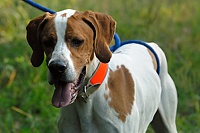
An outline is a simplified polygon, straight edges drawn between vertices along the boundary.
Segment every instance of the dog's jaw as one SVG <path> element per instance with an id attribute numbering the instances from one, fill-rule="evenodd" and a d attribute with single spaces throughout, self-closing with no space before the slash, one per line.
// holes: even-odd
<path id="1" fill-rule="evenodd" d="M 86 71 L 86 67 L 84 67 L 79 76 L 78 79 L 77 79 L 73 82 L 67 82 L 59 80 L 58 80 L 52 84 L 56 85 L 55 86 L 55 90 L 53 95 L 52 102 L 53 106 L 58 107 L 58 108 L 66 106 L 74 102 L 77 96 L 81 86 L 82 86 L 83 82 L 85 79 Z"/>

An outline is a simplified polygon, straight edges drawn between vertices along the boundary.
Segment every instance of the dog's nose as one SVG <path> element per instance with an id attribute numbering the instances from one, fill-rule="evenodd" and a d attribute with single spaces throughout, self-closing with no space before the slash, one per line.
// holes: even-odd
<path id="1" fill-rule="evenodd" d="M 65 62 L 58 60 L 54 60 L 56 61 L 52 61 L 48 66 L 49 69 L 52 74 L 59 75 L 63 74 L 66 70 L 67 68 L 67 64 Z"/>

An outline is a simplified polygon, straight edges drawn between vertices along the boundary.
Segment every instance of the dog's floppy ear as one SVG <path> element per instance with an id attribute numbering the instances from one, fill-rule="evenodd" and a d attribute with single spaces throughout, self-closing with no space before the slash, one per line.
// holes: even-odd
<path id="1" fill-rule="evenodd" d="M 104 63 L 108 63 L 109 62 L 112 55 L 111 51 L 109 50 L 109 46 L 113 38 L 116 26 L 116 22 L 112 19 L 112 17 L 102 13 L 89 11 L 85 11 L 84 14 L 83 21 L 84 21 L 89 24 L 92 28 L 94 32 L 94 50 L 97 57 L 100 61 Z"/>
<path id="2" fill-rule="evenodd" d="M 37 67 L 41 65 L 44 59 L 44 52 L 42 47 L 42 43 L 41 45 L 39 38 L 41 31 L 45 25 L 46 21 L 49 16 L 51 16 L 51 14 L 47 12 L 43 15 L 36 18 L 30 21 L 26 28 L 27 32 L 27 40 L 29 44 L 33 51 L 31 58 L 31 62 L 34 67 Z"/>

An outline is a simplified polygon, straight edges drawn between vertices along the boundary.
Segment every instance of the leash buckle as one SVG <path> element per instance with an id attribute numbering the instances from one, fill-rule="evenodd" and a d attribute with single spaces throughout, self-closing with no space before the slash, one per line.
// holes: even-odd
<path id="1" fill-rule="evenodd" d="M 89 98 L 89 95 L 87 93 L 87 85 L 86 87 L 85 85 L 83 90 L 86 97 L 87 98 Z"/>
<path id="2" fill-rule="evenodd" d="M 87 93 L 87 86 L 84 86 L 83 91 L 81 94 L 81 98 L 83 99 L 86 104 L 88 102 L 86 101 L 89 97 L 89 95 Z"/>
<path id="3" fill-rule="evenodd" d="M 87 99 L 89 99 L 90 94 L 91 94 L 97 90 L 97 89 L 100 85 L 101 84 L 96 84 L 94 85 L 85 85 L 83 88 L 82 92 L 79 94 L 82 99 L 83 99 L 85 103 L 87 103 Z"/>

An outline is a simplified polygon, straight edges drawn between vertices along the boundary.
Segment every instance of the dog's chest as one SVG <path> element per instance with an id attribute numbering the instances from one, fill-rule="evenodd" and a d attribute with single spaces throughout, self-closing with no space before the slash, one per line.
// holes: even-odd
<path id="1" fill-rule="evenodd" d="M 107 76 L 105 80 L 106 82 L 103 83 L 99 89 L 90 96 L 86 103 L 80 99 L 79 99 L 73 104 L 65 108 L 62 108 L 62 111 L 59 122 L 59 127 L 65 127 L 65 129 L 67 124 L 68 126 L 66 127 L 71 128 L 67 131 L 71 130 L 72 131 L 77 130 L 77 132 L 107 132 L 112 131 L 116 132 L 120 132 L 124 126 L 121 125 L 125 125 L 127 126 L 125 121 L 130 121 L 132 116 L 130 115 L 132 110 L 132 108 L 129 115 L 127 111 L 119 107 L 117 107 L 121 104 L 124 108 L 126 106 L 122 104 L 121 103 L 125 103 L 120 98 L 116 99 L 111 98 L 116 95 L 118 94 L 110 94 L 113 92 L 109 92 L 109 86 L 108 84 L 111 79 Z M 113 101 L 114 100 L 118 100 L 115 102 L 119 103 L 119 105 L 115 105 Z M 124 117 L 122 113 L 126 114 L 124 115 Z"/>
<path id="2" fill-rule="evenodd" d="M 103 102 L 99 102 L 99 100 L 100 96 L 96 96 L 94 99 L 93 96 L 88 99 L 86 104 L 82 101 L 76 101 L 75 104 L 73 104 L 65 108 L 62 108 L 61 115 L 59 121 L 59 128 L 62 129 L 69 129 L 66 131 L 81 132 L 86 133 L 103 132 L 107 132 L 112 131 L 119 132 L 119 124 L 122 124 L 121 120 L 118 117 L 117 113 L 109 106 L 109 101 L 108 103 L 105 99 Z M 98 104 L 97 102 L 98 100 Z"/>

